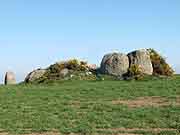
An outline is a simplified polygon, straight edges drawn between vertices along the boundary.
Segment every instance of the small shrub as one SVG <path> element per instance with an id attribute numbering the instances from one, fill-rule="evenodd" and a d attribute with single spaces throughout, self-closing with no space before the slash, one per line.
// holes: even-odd
<path id="1" fill-rule="evenodd" d="M 128 70 L 127 74 L 124 75 L 125 79 L 132 80 L 133 79 L 138 80 L 142 80 L 144 78 L 144 74 L 140 71 L 142 71 L 140 66 L 135 64 L 133 65 L 131 65 L 131 66 Z"/>
<path id="2" fill-rule="evenodd" d="M 80 64 L 78 60 L 77 59 L 73 59 L 66 62 L 66 68 L 70 69 L 71 70 L 78 70 Z"/>
<path id="3" fill-rule="evenodd" d="M 51 73 L 59 73 L 63 68 L 64 70 L 65 66 L 62 62 L 62 64 L 60 64 L 57 63 L 52 65 L 47 69 L 49 69 Z"/>
<path id="4" fill-rule="evenodd" d="M 73 80 L 96 80 L 96 76 L 94 72 L 91 72 L 90 76 L 85 74 L 91 71 L 89 70 L 87 62 L 76 60 L 78 59 L 72 59 L 70 60 L 58 63 L 56 63 L 47 68 L 47 72 L 46 73 L 40 80 L 39 78 L 39 82 L 45 82 L 49 80 L 70 80 L 68 79 Z M 69 74 L 66 76 L 62 76 L 61 71 L 65 68 L 69 70 Z M 73 77 L 70 76 L 73 75 Z"/>
<path id="5" fill-rule="evenodd" d="M 84 71 L 88 70 L 88 66 L 87 62 L 83 61 L 80 61 L 79 69 L 80 71 Z"/>
<path id="6" fill-rule="evenodd" d="M 77 71 L 84 71 L 88 70 L 87 62 L 81 61 L 76 60 L 78 59 L 73 59 L 63 62 L 57 63 L 53 65 L 50 66 L 49 69 L 51 73 L 59 73 L 62 69 L 66 68 L 70 70 Z"/>
<path id="7" fill-rule="evenodd" d="M 82 65 L 87 66 L 87 62 L 83 61 L 80 61 L 80 65 Z"/>
<path id="8" fill-rule="evenodd" d="M 139 66 L 135 64 L 133 65 L 131 65 L 131 66 L 128 70 L 130 76 L 133 76 L 141 74 L 141 70 Z"/>
<path id="9" fill-rule="evenodd" d="M 153 68 L 153 74 L 155 75 L 159 75 L 172 76 L 174 73 L 173 69 L 171 68 L 164 58 L 153 49 L 147 49 L 150 54 L 150 56 Z"/>

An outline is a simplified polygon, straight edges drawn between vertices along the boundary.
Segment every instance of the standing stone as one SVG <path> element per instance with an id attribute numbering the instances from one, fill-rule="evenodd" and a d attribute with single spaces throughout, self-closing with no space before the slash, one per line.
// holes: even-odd
<path id="1" fill-rule="evenodd" d="M 127 56 L 127 55 L 120 53 L 112 53 L 108 54 L 104 56 L 102 61 L 101 64 L 100 70 L 102 73 L 116 76 L 121 76 L 126 73 L 127 73 L 129 66 L 129 60 Z"/>
<path id="2" fill-rule="evenodd" d="M 5 78 L 5 85 L 9 85 L 16 84 L 15 74 L 13 72 L 9 71 L 7 73 L 6 71 Z"/>
<path id="3" fill-rule="evenodd" d="M 153 71 L 152 63 L 151 62 L 150 55 L 148 51 L 144 49 L 140 50 L 137 50 L 132 52 L 128 54 L 130 65 L 131 68 L 131 65 L 138 65 L 140 68 L 141 72 L 148 75 L 152 75 Z"/>
<path id="4" fill-rule="evenodd" d="M 33 82 L 37 80 L 38 79 L 39 79 L 45 74 L 46 70 L 42 69 L 38 69 L 36 70 L 35 70 L 28 74 L 26 78 L 25 77 L 25 82 Z"/>

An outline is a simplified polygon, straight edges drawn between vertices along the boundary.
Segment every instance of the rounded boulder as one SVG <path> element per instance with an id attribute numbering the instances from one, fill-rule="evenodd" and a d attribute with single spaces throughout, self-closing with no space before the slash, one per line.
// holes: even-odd
<path id="1" fill-rule="evenodd" d="M 153 68 L 149 52 L 147 50 L 143 49 L 139 50 L 137 50 L 132 52 L 128 54 L 130 64 L 130 68 L 132 65 L 138 65 L 136 66 L 140 67 L 141 72 L 148 75 L 152 75 L 153 73 Z"/>
<path id="2" fill-rule="evenodd" d="M 26 78 L 25 77 L 25 82 L 33 82 L 42 77 L 46 72 L 46 70 L 44 69 L 38 69 L 36 70 L 35 70 L 28 74 Z"/>
<path id="3" fill-rule="evenodd" d="M 101 63 L 100 71 L 104 74 L 107 74 L 117 76 L 121 76 L 126 73 L 127 73 L 129 66 L 129 60 L 127 56 L 127 55 L 120 53 L 109 53 L 111 54 L 106 54 L 103 58 L 103 59 Z"/>

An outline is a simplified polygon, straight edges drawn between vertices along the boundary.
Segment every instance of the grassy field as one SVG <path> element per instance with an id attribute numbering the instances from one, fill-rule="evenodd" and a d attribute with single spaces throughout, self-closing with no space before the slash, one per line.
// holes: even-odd
<path id="1" fill-rule="evenodd" d="M 180 76 L 176 76 L 175 78 L 169 79 L 138 81 L 112 81 L 108 80 L 102 81 L 68 81 L 37 85 L 27 85 L 23 84 L 14 86 L 0 86 L 0 129 L 2 133 L 21 134 L 45 132 L 58 132 L 62 134 L 67 134 L 71 133 L 78 134 L 115 134 L 119 135 L 125 133 L 141 135 L 180 135 Z"/>

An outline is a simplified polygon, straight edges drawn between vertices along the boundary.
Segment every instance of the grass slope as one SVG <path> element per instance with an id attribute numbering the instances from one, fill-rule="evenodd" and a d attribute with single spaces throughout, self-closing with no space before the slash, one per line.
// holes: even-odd
<path id="1" fill-rule="evenodd" d="M 90 133 L 114 134 L 122 131 L 116 130 L 119 128 L 139 128 L 143 129 L 158 128 L 167 128 L 180 129 L 180 106 L 173 105 L 158 107 L 149 106 L 143 107 L 131 108 L 126 105 L 116 104 L 112 104 L 112 101 L 119 100 L 135 99 L 139 97 L 149 97 L 156 96 L 166 98 L 173 101 L 178 97 L 180 97 L 180 76 L 176 76 L 175 78 L 171 79 L 154 80 L 144 81 L 109 81 L 111 80 L 103 81 L 68 81 L 37 85 L 28 85 L 6 86 L 0 86 L 0 128 L 3 132 L 20 133 L 43 132 L 56 130 L 62 133 L 79 133 L 83 134 Z M 179 134 L 179 131 L 163 131 L 158 133 L 158 135 L 175 135 Z M 132 132 L 150 135 L 157 134 L 149 131 L 134 131 Z"/>

